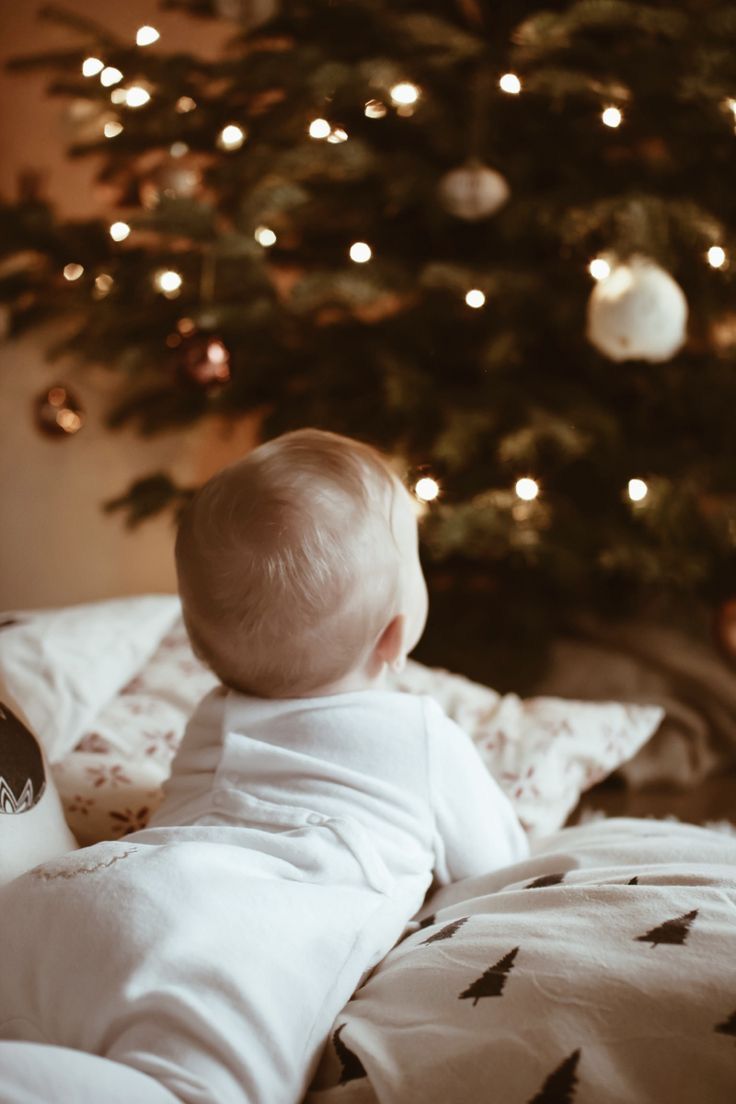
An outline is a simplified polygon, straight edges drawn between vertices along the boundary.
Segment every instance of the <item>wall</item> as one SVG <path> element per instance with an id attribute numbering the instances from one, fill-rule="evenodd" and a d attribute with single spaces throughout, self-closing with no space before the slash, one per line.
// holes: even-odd
<path id="1" fill-rule="evenodd" d="M 119 514 L 104 515 L 100 503 L 121 494 L 131 480 L 155 470 L 167 470 L 185 483 L 197 483 L 253 445 L 254 435 L 249 421 L 231 427 L 214 420 L 191 431 L 143 441 L 132 433 L 106 431 L 101 417 L 113 380 L 103 366 L 82 375 L 71 364 L 46 364 L 44 349 L 48 335 L 37 334 L 0 345 L 0 610 L 47 607 L 138 593 L 174 591 L 173 528 L 170 517 L 159 517 L 130 532 Z M 13 105 L 0 119 L 0 195 L 12 196 L 19 170 L 28 165 L 45 171 L 47 192 L 60 211 L 72 217 L 104 211 L 104 197 L 94 184 L 94 165 L 66 160 L 63 147 L 70 136 L 67 101 L 46 98 L 44 75 L 12 75 L 0 68 L 0 103 Z M 120 34 L 134 38 L 137 27 L 150 22 L 161 32 L 164 48 L 189 49 L 195 33 L 198 54 L 213 55 L 233 28 L 196 22 L 177 14 L 159 12 L 154 0 L 71 0 L 64 6 L 96 20 Z M 0 63 L 10 57 L 69 46 L 77 42 L 69 32 L 36 19 L 40 1 L 19 5 L 16 0 L 0 0 Z M 45 387 L 58 380 L 75 388 L 88 414 L 83 429 L 72 438 L 57 440 L 39 434 L 33 419 L 33 399 Z"/>

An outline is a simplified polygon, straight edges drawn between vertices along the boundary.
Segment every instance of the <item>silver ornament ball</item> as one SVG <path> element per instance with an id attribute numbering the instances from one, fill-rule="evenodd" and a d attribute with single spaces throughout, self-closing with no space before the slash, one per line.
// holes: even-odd
<path id="1" fill-rule="evenodd" d="M 499 172 L 477 161 L 471 161 L 465 165 L 449 172 L 441 180 L 439 186 L 439 197 L 444 208 L 453 216 L 470 221 L 479 220 L 490 216 L 500 209 L 509 198 L 510 190 L 506 180 Z"/>

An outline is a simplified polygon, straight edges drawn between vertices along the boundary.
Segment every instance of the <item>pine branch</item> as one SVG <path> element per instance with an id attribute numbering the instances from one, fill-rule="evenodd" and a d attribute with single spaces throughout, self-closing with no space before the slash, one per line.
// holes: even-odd
<path id="1" fill-rule="evenodd" d="M 87 17 L 56 4 L 47 4 L 40 7 L 37 13 L 40 18 L 92 37 L 101 44 L 113 48 L 119 48 L 127 46 L 125 42 L 103 25 Z"/>

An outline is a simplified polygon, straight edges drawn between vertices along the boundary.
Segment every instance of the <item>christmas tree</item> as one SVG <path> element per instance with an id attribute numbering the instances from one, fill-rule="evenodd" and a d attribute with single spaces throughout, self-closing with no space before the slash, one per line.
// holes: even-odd
<path id="1" fill-rule="evenodd" d="M 69 50 L 15 61 L 17 69 L 48 68 L 51 93 L 89 105 L 73 155 L 101 157 L 100 178 L 118 197 L 105 224 L 61 222 L 30 179 L 2 208 L 0 290 L 13 334 L 58 314 L 78 324 L 53 352 L 108 366 L 121 381 L 108 424 L 134 423 L 145 435 L 196 422 L 207 414 L 259 414 L 263 438 L 297 426 L 314 425 L 370 440 L 387 451 L 421 503 L 423 551 L 433 608 L 422 658 L 453 665 L 448 639 L 483 648 L 482 677 L 502 687 L 542 660 L 546 639 L 585 612 L 608 616 L 646 609 L 691 620 L 731 598 L 736 557 L 736 312 L 731 304 L 736 240 L 736 198 L 731 184 L 736 152 L 736 11 L 730 2 L 590 0 L 507 0 L 168 0 L 190 18 L 232 19 L 233 42 L 216 62 L 169 51 L 150 26 L 129 42 L 62 9 L 45 8 L 44 15 L 70 26 Z M 191 492 L 160 471 L 112 497 L 134 523 L 161 509 L 179 508 Z M 43 416 L 63 434 L 81 426 L 67 394 L 60 392 L 43 403 Z"/>

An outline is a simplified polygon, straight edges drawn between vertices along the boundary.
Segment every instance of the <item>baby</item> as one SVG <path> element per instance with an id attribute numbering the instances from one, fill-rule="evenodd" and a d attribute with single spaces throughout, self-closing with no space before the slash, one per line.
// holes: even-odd
<path id="1" fill-rule="evenodd" d="M 0 1038 L 27 1041 L 0 1045 L 16 1064 L 3 1104 L 40 1103 L 17 1072 L 18 1053 L 55 1063 L 59 1102 L 128 1104 L 299 1104 L 336 1017 L 361 981 L 399 939 L 433 881 L 441 885 L 521 860 L 528 854 L 526 838 L 507 799 L 488 774 L 471 741 L 431 699 L 392 691 L 386 687 L 386 671 L 399 670 L 423 632 L 428 600 L 418 554 L 414 500 L 377 451 L 353 440 L 315 429 L 283 434 L 216 475 L 196 494 L 182 517 L 175 547 L 184 619 L 194 649 L 221 681 L 190 718 L 160 809 L 147 828 L 118 841 L 97 844 L 36 868 L 0 891 L 1 935 Z"/>

